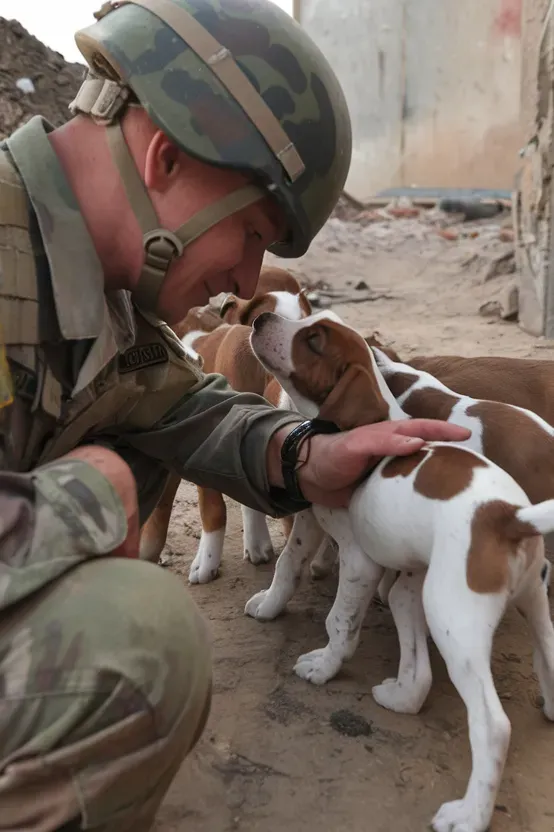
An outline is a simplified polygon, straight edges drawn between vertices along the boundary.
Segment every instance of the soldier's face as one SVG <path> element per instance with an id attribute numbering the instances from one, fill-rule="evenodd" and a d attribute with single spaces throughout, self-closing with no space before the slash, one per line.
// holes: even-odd
<path id="1" fill-rule="evenodd" d="M 282 213 L 274 201 L 268 197 L 223 220 L 200 237 L 186 248 L 183 256 L 172 263 L 159 298 L 159 314 L 170 324 L 182 320 L 191 307 L 203 305 L 212 297 L 222 292 L 232 292 L 243 298 L 250 298 L 255 291 L 266 248 L 284 236 L 285 228 Z M 176 228 L 198 211 L 245 184 L 245 178 L 237 172 L 217 169 L 187 158 L 179 178 L 172 187 L 156 199 L 158 216 L 166 228 Z"/>
<path id="2" fill-rule="evenodd" d="M 172 263 L 159 297 L 159 312 L 162 318 L 171 324 L 182 320 L 191 307 L 205 305 L 209 299 L 223 292 L 231 292 L 242 298 L 250 298 L 254 293 L 267 247 L 279 239 L 279 227 L 262 201 L 222 221 L 185 249 L 184 255 Z"/>

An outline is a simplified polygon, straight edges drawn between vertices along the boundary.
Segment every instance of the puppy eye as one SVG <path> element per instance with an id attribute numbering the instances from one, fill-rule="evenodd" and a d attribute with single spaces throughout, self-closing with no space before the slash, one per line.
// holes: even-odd
<path id="1" fill-rule="evenodd" d="M 307 343 L 310 350 L 318 355 L 322 355 L 323 353 L 324 340 L 321 331 L 316 331 L 310 335 L 307 339 Z"/>

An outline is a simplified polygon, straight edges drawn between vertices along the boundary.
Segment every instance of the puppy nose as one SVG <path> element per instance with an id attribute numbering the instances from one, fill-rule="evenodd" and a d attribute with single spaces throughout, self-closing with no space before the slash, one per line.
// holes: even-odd
<path id="1" fill-rule="evenodd" d="M 252 326 L 255 331 L 259 332 L 271 318 L 271 313 L 267 312 L 263 312 L 253 320 Z"/>

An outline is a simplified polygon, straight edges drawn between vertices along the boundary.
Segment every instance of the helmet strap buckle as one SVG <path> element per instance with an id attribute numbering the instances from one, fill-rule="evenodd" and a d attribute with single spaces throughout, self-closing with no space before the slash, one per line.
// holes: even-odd
<path id="1" fill-rule="evenodd" d="M 82 114 L 89 115 L 97 124 L 106 125 L 113 123 L 127 106 L 131 92 L 129 88 L 115 81 L 98 77 L 93 73 L 89 71 L 69 109 L 73 115 Z"/>
<path id="2" fill-rule="evenodd" d="M 143 237 L 143 242 L 145 254 L 145 264 L 152 268 L 161 272 L 165 275 L 172 260 L 176 257 L 181 256 L 184 250 L 184 245 L 174 232 L 164 229 L 159 228 L 147 232 Z"/>

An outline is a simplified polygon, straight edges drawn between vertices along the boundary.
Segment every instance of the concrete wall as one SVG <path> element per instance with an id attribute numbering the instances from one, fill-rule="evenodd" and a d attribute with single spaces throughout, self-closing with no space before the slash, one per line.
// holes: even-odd
<path id="1" fill-rule="evenodd" d="M 328 56 L 343 85 L 352 114 L 354 134 L 354 157 L 347 190 L 362 200 L 387 187 L 408 186 L 511 187 L 518 162 L 517 152 L 521 145 L 519 106 L 521 0 L 340 0 L 296 0 L 295 11 L 300 22 Z"/>
<path id="2" fill-rule="evenodd" d="M 549 26 L 544 24 L 551 0 L 525 0 L 523 18 L 521 92 L 521 119 L 525 146 L 514 204 L 514 223 L 516 231 L 516 259 L 520 277 L 519 300 L 519 320 L 524 329 L 536 335 L 546 334 L 550 338 L 554 337 L 554 284 L 552 246 L 552 178 L 554 123 L 553 91 L 554 69 L 554 47 L 552 11 Z"/>

